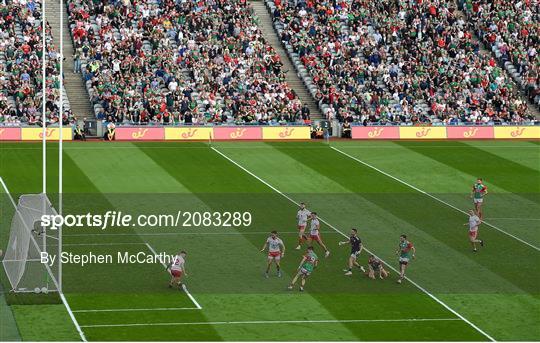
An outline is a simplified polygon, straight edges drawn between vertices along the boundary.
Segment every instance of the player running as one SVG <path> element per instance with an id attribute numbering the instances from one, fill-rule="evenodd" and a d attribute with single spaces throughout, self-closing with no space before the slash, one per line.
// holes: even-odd
<path id="1" fill-rule="evenodd" d="M 325 257 L 328 257 L 330 253 L 323 241 L 322 241 L 320 233 L 320 223 L 318 219 L 316 211 L 311 213 L 310 232 L 310 236 L 308 239 L 308 243 L 311 247 L 312 241 L 316 241 L 325 251 Z"/>
<path id="2" fill-rule="evenodd" d="M 471 244 L 473 248 L 473 252 L 477 252 L 477 248 L 476 243 L 480 243 L 480 244 L 483 248 L 484 244 L 484 240 L 478 239 L 478 228 L 482 221 L 481 220 L 474 210 L 469 210 L 469 219 L 468 223 L 463 224 L 469 227 L 468 231 L 469 235 L 469 239 Z"/>
<path id="3" fill-rule="evenodd" d="M 265 277 L 268 278 L 270 269 L 273 262 L 276 264 L 277 274 L 278 277 L 281 277 L 282 275 L 280 267 L 280 261 L 283 256 L 284 258 L 285 251 L 285 247 L 283 242 L 277 235 L 277 231 L 272 231 L 270 235 L 265 242 L 260 252 L 264 252 L 268 246 L 268 259 L 267 268 L 265 273 Z"/>
<path id="4" fill-rule="evenodd" d="M 308 278 L 316 267 L 317 267 L 319 260 L 317 255 L 316 255 L 312 246 L 309 246 L 299 265 L 297 273 L 292 280 L 287 289 L 292 290 L 299 277 L 301 277 L 300 291 L 304 291 L 304 287 L 306 282 L 307 276 Z"/>
<path id="5" fill-rule="evenodd" d="M 388 275 L 388 273 L 384 268 L 382 261 L 373 255 L 370 255 L 368 260 L 368 264 L 369 270 L 367 274 L 369 278 L 374 279 L 375 279 L 375 273 L 378 273 L 380 279 L 385 279 Z"/>
<path id="6" fill-rule="evenodd" d="M 169 289 L 176 285 L 181 289 L 183 289 L 183 285 L 181 281 L 182 276 L 187 276 L 185 269 L 185 260 L 187 253 L 184 251 L 180 251 L 169 264 L 166 268 L 171 274 L 171 279 L 169 283 Z"/>
<path id="7" fill-rule="evenodd" d="M 344 241 L 338 242 L 339 246 L 346 244 L 351 244 L 351 252 L 348 261 L 348 269 L 345 269 L 345 275 L 349 276 L 352 275 L 352 269 L 353 265 L 359 267 L 365 274 L 365 270 L 363 266 L 360 266 L 357 260 L 358 255 L 362 252 L 363 246 L 361 240 L 357 235 L 357 229 L 353 228 L 351 231 L 350 236 L 348 241 Z"/>
<path id="8" fill-rule="evenodd" d="M 400 275 L 399 280 L 398 278 L 397 283 L 401 283 L 405 276 L 405 272 L 409 262 L 411 259 L 415 259 L 415 254 L 416 250 L 413 244 L 407 240 L 407 236 L 403 234 L 400 236 L 400 240 L 396 254 L 399 255 Z"/>
<path id="9" fill-rule="evenodd" d="M 484 197 L 488 194 L 487 187 L 483 184 L 483 180 L 479 177 L 476 182 L 472 187 L 471 198 L 473 199 L 473 203 L 475 207 L 475 210 L 481 220 L 483 217 L 482 208 Z"/>
<path id="10" fill-rule="evenodd" d="M 307 224 L 308 219 L 311 214 L 311 212 L 310 211 L 306 209 L 306 207 L 305 203 L 301 203 L 298 211 L 296 216 L 297 220 L 297 226 L 299 234 L 298 240 L 298 244 L 296 248 L 296 250 L 300 250 L 302 243 L 308 239 L 305 235 L 305 231 Z"/>

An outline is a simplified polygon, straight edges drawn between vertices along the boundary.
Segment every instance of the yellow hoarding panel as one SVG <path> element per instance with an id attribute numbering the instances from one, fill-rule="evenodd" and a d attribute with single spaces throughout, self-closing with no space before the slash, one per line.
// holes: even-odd
<path id="1" fill-rule="evenodd" d="M 40 127 L 35 127 L 33 128 L 22 128 L 21 137 L 23 141 L 38 141 L 42 140 L 43 136 L 43 129 Z M 59 140 L 60 133 L 60 129 L 56 127 L 50 127 L 46 129 L 46 140 Z M 67 141 L 68 140 L 72 140 L 72 128 L 62 128 L 62 139 Z"/>
<path id="2" fill-rule="evenodd" d="M 494 127 L 494 134 L 496 139 L 540 139 L 540 126 L 502 126 L 498 127 Z"/>
<path id="3" fill-rule="evenodd" d="M 208 127 L 165 127 L 165 140 L 210 140 L 212 132 L 212 128 Z"/>
<path id="4" fill-rule="evenodd" d="M 446 127 L 400 127 L 400 139 L 446 139 L 447 137 Z"/>
<path id="5" fill-rule="evenodd" d="M 263 127 L 263 139 L 274 140 L 290 140 L 301 139 L 303 140 L 310 139 L 310 127 L 304 126 L 293 126 L 295 127 L 287 126 L 281 127 Z"/>

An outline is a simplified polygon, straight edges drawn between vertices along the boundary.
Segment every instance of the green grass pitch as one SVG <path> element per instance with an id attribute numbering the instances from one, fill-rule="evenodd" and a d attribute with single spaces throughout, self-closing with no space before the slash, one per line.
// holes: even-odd
<path id="1" fill-rule="evenodd" d="M 186 228 L 64 229 L 63 250 L 78 253 L 148 252 L 150 248 L 172 254 L 182 248 L 188 252 L 188 276 L 185 281 L 193 300 L 185 293 L 167 288 L 168 276 L 161 264 L 64 266 L 64 291 L 73 314 L 88 340 L 233 341 L 303 340 L 435 341 L 540 340 L 540 148 L 538 142 L 496 141 L 447 142 L 336 142 L 326 144 L 318 142 L 174 143 L 64 143 L 64 213 L 102 212 L 108 209 L 133 213 L 174 213 L 178 211 L 251 211 L 254 221 L 246 228 Z M 410 266 L 408 277 L 413 281 L 397 285 L 394 270 L 387 280 L 370 280 L 356 270 L 351 277 L 342 275 L 350 248 L 337 244 L 352 227 L 357 227 L 367 249 L 381 257 L 390 267 L 397 268 L 395 250 L 400 233 L 406 233 L 417 248 L 417 258 Z M 324 220 L 321 233 L 332 254 L 314 272 L 304 293 L 285 290 L 302 255 L 294 249 L 297 240 L 295 223 L 296 203 L 303 201 Z M 11 305 L 22 339 L 27 340 L 76 340 L 80 338 L 63 304 Z M 41 144 L 4 144 L 0 144 L 0 174 L 13 196 L 41 191 Z M 484 206 L 485 223 L 479 230 L 487 245 L 475 254 L 468 245 L 464 211 L 470 208 L 469 190 L 476 177 L 482 177 L 490 190 Z M 263 278 L 266 255 L 259 251 L 271 229 L 277 229 L 288 248 L 283 263 L 284 277 Z M 58 145 L 51 143 L 48 150 L 48 192 L 56 203 Z M 1 249 L 7 244 L 10 205 L 6 194 L 1 194 Z M 359 260 L 365 266 L 368 253 L 363 252 Z"/>

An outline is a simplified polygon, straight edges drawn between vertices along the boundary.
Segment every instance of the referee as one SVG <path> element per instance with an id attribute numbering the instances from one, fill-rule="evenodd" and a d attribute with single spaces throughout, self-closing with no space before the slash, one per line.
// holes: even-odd
<path id="1" fill-rule="evenodd" d="M 352 275 L 352 269 L 353 265 L 359 267 L 362 272 L 366 272 L 363 266 L 360 266 L 357 260 L 358 255 L 360 254 L 363 248 L 361 239 L 357 235 L 357 229 L 352 228 L 350 234 L 349 241 L 343 241 L 339 242 L 339 245 L 350 244 L 351 248 L 351 252 L 348 261 L 348 269 L 345 269 L 345 275 L 349 276 Z"/>

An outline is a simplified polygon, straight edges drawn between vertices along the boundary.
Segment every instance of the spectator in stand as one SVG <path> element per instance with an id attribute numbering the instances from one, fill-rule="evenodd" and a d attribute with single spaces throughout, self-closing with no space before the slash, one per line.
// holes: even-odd
<path id="1" fill-rule="evenodd" d="M 460 122 L 483 124 L 497 122 L 530 122 L 535 120 L 508 75 L 501 69 L 490 55 L 481 53 L 480 44 L 474 39 L 470 24 L 459 17 L 454 2 L 449 0 L 400 1 L 390 0 L 373 1 L 365 0 L 304 2 L 290 0 L 281 2 L 274 11 L 275 19 L 283 24 L 282 40 L 292 45 L 318 88 L 317 98 L 330 106 L 328 117 L 345 121 L 351 117 L 355 120 L 370 123 L 405 123 L 409 124 L 432 123 L 450 124 Z M 536 55 L 533 48 L 531 54 Z"/>
<path id="2" fill-rule="evenodd" d="M 43 83 L 42 72 L 43 51 L 42 40 L 41 12 L 41 2 L 37 0 L 13 0 L 4 2 L 0 8 L 0 34 L 2 42 L 0 48 L 3 52 L 6 60 L 2 63 L 1 76 L 0 116 L 2 117 L 1 121 L 11 123 L 42 124 L 42 99 L 45 98 L 45 114 L 47 124 L 54 123 L 60 121 L 59 106 L 60 88 L 59 76 L 60 56 L 52 42 L 50 27 L 47 22 L 45 35 L 46 41 L 45 67 L 46 73 L 45 85 L 46 93 L 42 96 Z M 72 120 L 71 114 L 67 112 L 63 122 L 68 123 Z M 21 31 L 21 35 L 17 35 L 17 31 Z"/>
<path id="3" fill-rule="evenodd" d="M 489 47 L 495 48 L 501 55 L 501 62 L 509 61 L 515 66 L 520 76 L 525 90 L 530 100 L 534 101 L 540 87 L 540 58 L 538 54 L 540 27 L 540 3 L 536 0 L 503 1 L 499 0 L 488 1 L 482 0 L 461 0 L 460 5 L 474 25 L 475 31 Z"/>
<path id="4" fill-rule="evenodd" d="M 135 2 L 110 0 L 102 1 L 69 0 L 68 5 L 75 45 L 81 52 L 84 79 L 90 82 L 91 101 L 102 106 L 105 112 L 97 115 L 116 122 L 121 121 L 117 113 L 124 113 L 124 118 L 136 124 L 181 122 L 187 124 L 219 123 L 225 121 L 248 123 L 293 122 L 299 120 L 309 120 L 309 113 L 302 113 L 302 104 L 292 89 L 287 85 L 279 56 L 264 39 L 251 8 L 245 0 L 178 1 L 162 0 L 159 4 L 149 0 Z"/>

